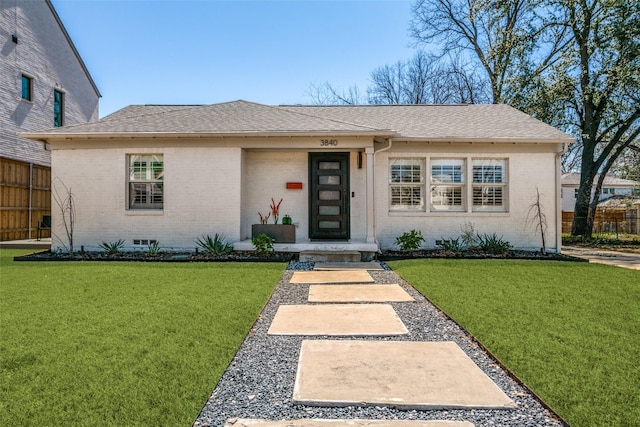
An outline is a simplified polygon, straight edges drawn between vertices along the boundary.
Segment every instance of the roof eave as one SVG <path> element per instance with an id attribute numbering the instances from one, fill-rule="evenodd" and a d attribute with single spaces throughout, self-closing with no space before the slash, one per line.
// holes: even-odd
<path id="1" fill-rule="evenodd" d="M 85 133 L 64 133 L 60 132 L 50 133 L 43 132 L 27 133 L 18 133 L 20 137 L 43 142 L 47 142 L 53 140 L 104 139 L 163 138 L 236 138 L 259 137 L 325 137 L 330 136 L 353 137 L 380 137 L 391 138 L 395 136 L 397 132 L 391 131 L 384 130 L 380 131 L 323 131 L 301 132 L 290 131 L 278 132 L 251 131 L 227 132 L 190 132 L 186 133 L 156 132 L 109 132 L 101 133 L 97 132 Z"/>
<path id="2" fill-rule="evenodd" d="M 487 138 L 477 137 L 457 137 L 453 136 L 449 137 L 410 137 L 396 136 L 393 141 L 406 142 L 420 142 L 455 143 L 470 143 L 513 144 L 525 143 L 542 144 L 569 144 L 575 142 L 575 139 L 570 137 L 562 138 L 523 138 L 519 137 L 515 138 L 506 137 L 502 138 L 491 137 Z"/>

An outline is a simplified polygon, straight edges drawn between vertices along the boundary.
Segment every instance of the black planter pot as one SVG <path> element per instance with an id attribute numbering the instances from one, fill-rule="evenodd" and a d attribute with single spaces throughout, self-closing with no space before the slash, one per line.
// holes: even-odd
<path id="1" fill-rule="evenodd" d="M 252 224 L 252 238 L 253 238 L 261 234 L 265 234 L 273 239 L 275 243 L 295 243 L 295 225 L 291 224 Z"/>

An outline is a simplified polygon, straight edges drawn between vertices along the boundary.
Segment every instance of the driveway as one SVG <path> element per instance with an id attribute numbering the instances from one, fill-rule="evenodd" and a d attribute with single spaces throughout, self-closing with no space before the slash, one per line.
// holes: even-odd
<path id="1" fill-rule="evenodd" d="M 640 253 L 622 252 L 574 246 L 562 246 L 562 253 L 568 255 L 588 260 L 590 262 L 610 265 L 637 270 L 640 270 Z"/>

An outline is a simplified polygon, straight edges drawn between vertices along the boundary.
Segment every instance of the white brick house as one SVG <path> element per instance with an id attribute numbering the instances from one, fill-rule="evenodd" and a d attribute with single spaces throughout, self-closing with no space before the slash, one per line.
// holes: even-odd
<path id="1" fill-rule="evenodd" d="M 616 177 L 613 175 L 606 175 L 604 179 L 599 201 L 605 200 L 613 196 L 636 196 L 640 195 L 640 182 Z M 562 199 L 562 210 L 565 212 L 574 212 L 577 192 L 580 182 L 580 173 L 567 173 L 562 175 L 561 179 Z M 600 175 L 596 175 L 594 182 L 598 181 Z"/>
<path id="2" fill-rule="evenodd" d="M 135 242 L 157 240 L 163 248 L 194 249 L 196 239 L 204 234 L 222 233 L 239 248 L 250 248 L 251 225 L 259 222 L 258 212 L 267 213 L 271 198 L 282 199 L 281 215 L 290 214 L 296 226 L 296 245 L 277 245 L 278 249 L 289 250 L 321 243 L 329 247 L 347 241 L 354 249 L 368 251 L 393 247 L 396 236 L 412 229 L 421 230 L 431 248 L 437 239 L 457 237 L 469 222 L 481 233 L 495 233 L 522 249 L 540 249 L 540 237 L 526 219 L 538 188 L 548 223 L 547 238 L 549 251 L 560 251 L 560 157 L 573 138 L 506 105 L 394 106 L 269 106 L 242 101 L 203 106 L 129 106 L 97 122 L 22 135 L 51 145 L 53 174 L 69 186 L 75 197 L 77 213 L 75 246 L 96 249 L 99 243 L 125 240 L 127 249 L 135 249 Z M 62 224 L 58 213 L 54 212 L 54 229 Z"/>

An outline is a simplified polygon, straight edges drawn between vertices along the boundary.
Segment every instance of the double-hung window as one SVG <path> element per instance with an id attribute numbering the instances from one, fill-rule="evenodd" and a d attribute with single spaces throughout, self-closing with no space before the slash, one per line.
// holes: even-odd
<path id="1" fill-rule="evenodd" d="M 507 207 L 506 198 L 507 194 L 506 187 L 507 183 L 506 176 L 506 160 L 494 159 L 474 159 L 472 162 L 472 174 L 473 211 L 506 211 Z"/>
<path id="2" fill-rule="evenodd" d="M 128 209 L 144 209 L 163 210 L 163 182 L 164 172 L 163 155 L 159 154 L 154 154 L 150 155 L 146 154 L 133 154 L 128 156 L 128 167 L 129 171 L 128 186 Z"/>
<path id="3" fill-rule="evenodd" d="M 23 74 L 21 77 L 21 98 L 26 101 L 33 101 L 33 79 Z"/>
<path id="4" fill-rule="evenodd" d="M 411 158 L 390 158 L 390 206 L 391 210 L 409 210 L 413 211 L 420 210 L 424 210 L 424 160 Z"/>
<path id="5" fill-rule="evenodd" d="M 465 159 L 431 159 L 431 209 L 434 211 L 465 211 Z"/>

